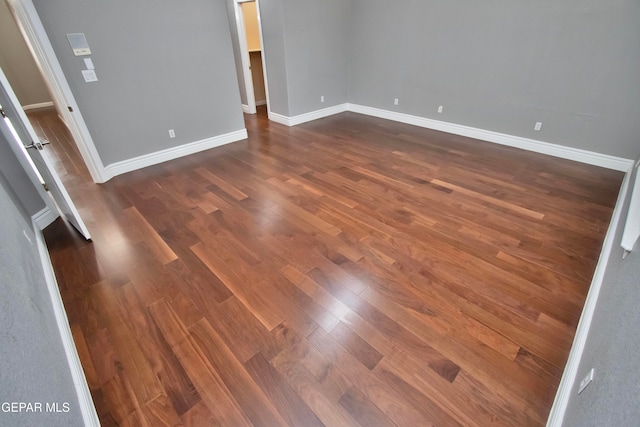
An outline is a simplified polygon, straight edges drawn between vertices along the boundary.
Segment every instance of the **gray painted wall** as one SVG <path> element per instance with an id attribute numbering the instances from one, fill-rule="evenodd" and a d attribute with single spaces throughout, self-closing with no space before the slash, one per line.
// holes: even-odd
<path id="1" fill-rule="evenodd" d="M 627 427 L 638 426 L 640 422 L 640 360 L 637 356 L 640 352 L 640 311 L 637 306 L 640 301 L 640 244 L 636 243 L 635 250 L 628 255 L 626 259 L 622 260 L 622 249 L 617 244 L 620 240 L 630 198 L 630 191 L 626 198 L 626 205 L 622 217 L 623 221 L 616 236 L 616 245 L 611 253 L 593 320 L 568 406 L 563 425 L 567 427 L 608 426 Z M 579 382 L 594 367 L 594 381 L 579 396 L 577 392 Z"/>
<path id="2" fill-rule="evenodd" d="M 349 42 L 350 2 L 342 0 L 327 0 L 320 2 L 309 0 L 259 0 L 263 32 L 271 111 L 287 116 L 294 116 L 347 102 L 347 87 Z M 325 96 L 325 102 L 321 103 L 320 96 Z"/>
<path id="3" fill-rule="evenodd" d="M 5 405 L 0 412 L 0 426 L 54 426 L 67 427 L 83 425 L 81 413 L 70 371 L 54 315 L 38 252 L 30 217 L 15 194 L 11 189 L 3 168 L 0 172 L 0 244 L 0 281 L 2 289 L 0 293 L 0 378 L 0 404 L 20 402 L 42 405 L 42 412 L 18 413 L 8 412 Z M 58 404 L 59 413 L 46 412 L 46 404 Z M 69 407 L 65 413 L 65 402 Z"/>
<path id="4" fill-rule="evenodd" d="M 0 0 L 0 64 L 18 99 L 23 106 L 48 102 L 52 101 L 48 90 L 33 58 L 4 0 Z"/>
<path id="5" fill-rule="evenodd" d="M 262 53 L 266 59 L 266 67 L 269 102 L 270 111 L 279 114 L 290 117 L 289 102 L 288 77 L 287 75 L 285 36 L 286 30 L 284 24 L 284 7 L 283 0 L 258 0 L 263 40 Z"/>
<path id="6" fill-rule="evenodd" d="M 321 2 L 313 0 L 285 0 L 284 15 L 288 86 L 289 96 L 289 115 L 293 116 L 347 102 L 348 57 L 350 14 L 350 2 L 342 0 L 325 0 Z M 325 95 L 325 103 L 320 102 L 321 95 Z"/>
<path id="7" fill-rule="evenodd" d="M 191 0 L 188 5 L 170 0 L 134 1 L 35 0 L 33 1 L 98 150 L 105 165 L 162 150 L 244 129 L 244 124 L 239 96 L 226 3 L 221 1 Z M 84 66 L 82 58 L 74 56 L 67 40 L 66 33 L 84 32 L 87 37 L 99 82 L 85 83 L 80 73 Z M 176 139 L 169 139 L 168 129 L 175 129 Z"/>
<path id="8" fill-rule="evenodd" d="M 9 144 L 15 144 L 15 141 L 10 133 L 8 128 L 4 123 L 0 123 L 0 172 L 4 173 L 11 187 L 16 193 L 21 206 L 23 206 L 29 218 L 44 209 L 46 205 L 41 196 L 33 185 L 28 176 L 22 167 Z M 4 246 L 4 242 L 0 239 L 0 243 Z"/>
<path id="9" fill-rule="evenodd" d="M 348 102 L 465 125 L 631 159 L 640 156 L 640 3 L 636 0 L 571 0 L 552 2 L 500 1 L 471 2 L 460 0 L 397 0 L 351 0 L 352 6 L 349 84 Z M 535 121 L 543 122 L 542 132 L 533 131 Z M 438 105 L 444 105 L 444 114 L 437 114 Z M 393 106 L 393 98 L 399 98 L 399 106 Z"/>

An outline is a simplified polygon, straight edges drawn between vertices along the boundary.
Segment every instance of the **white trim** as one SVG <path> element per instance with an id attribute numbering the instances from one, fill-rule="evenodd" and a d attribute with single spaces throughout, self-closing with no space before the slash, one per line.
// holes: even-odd
<path id="1" fill-rule="evenodd" d="M 245 94 L 247 101 L 247 105 L 248 111 L 245 111 L 243 106 L 243 111 L 249 114 L 255 114 L 256 110 L 255 95 L 253 83 L 252 73 L 250 65 L 250 58 L 246 36 L 246 32 L 243 11 L 241 5 L 240 6 L 241 1 L 236 0 L 234 3 L 234 10 L 238 40 L 239 40 L 239 45 L 245 89 Z"/>
<path id="2" fill-rule="evenodd" d="M 29 161 L 29 157 L 25 150 L 19 146 L 19 143 L 10 143 L 9 145 L 16 157 L 19 163 L 27 175 L 29 179 L 40 196 L 45 203 L 45 207 L 53 211 L 57 212 L 57 208 L 52 198 L 45 191 L 41 177 L 34 164 Z M 0 95 L 3 87 L 8 97 L 10 104 L 4 107 L 8 112 L 10 107 L 17 115 L 18 120 L 22 121 L 25 126 L 31 126 L 24 112 L 19 107 L 19 102 L 4 73 L 0 66 Z M 9 132 L 9 128 L 2 122 L 0 132 Z M 7 133 L 6 137 L 12 142 L 13 137 Z"/>
<path id="3" fill-rule="evenodd" d="M 42 197 L 46 197 L 45 202 L 50 209 L 60 211 L 78 230 L 88 241 L 90 238 L 90 234 L 76 208 L 54 167 L 49 159 L 37 150 L 30 154 L 25 152 L 27 150 L 20 146 L 20 150 L 14 150 L 27 174 L 31 172 L 36 172 L 34 170 L 28 171 L 21 158 L 37 158 L 41 160 L 42 164 L 38 171 L 41 176 L 32 182 L 36 185 L 39 191 L 44 189 L 37 180 L 44 179 L 43 183 L 49 186 L 49 194 L 44 193 Z M 0 81 L 2 82 L 3 92 L 6 92 L 10 104 L 5 107 L 10 115 L 15 114 L 13 118 L 18 121 L 13 123 L 15 127 L 22 129 L 21 133 L 23 138 L 29 138 L 30 141 L 38 141 L 38 136 L 35 131 L 8 82 L 4 74 L 0 71 Z M 14 147 L 19 144 L 11 144 Z M 20 141 L 23 143 L 27 141 Z M 55 204 L 58 205 L 56 209 Z"/>
<path id="4" fill-rule="evenodd" d="M 58 212 L 50 209 L 49 207 L 45 207 L 40 211 L 32 216 L 32 220 L 36 225 L 38 230 L 43 230 L 49 225 L 55 221 L 59 216 Z"/>
<path id="5" fill-rule="evenodd" d="M 100 423 L 91 395 L 90 391 L 74 342 L 72 334 L 57 283 L 53 267 L 51 263 L 45 241 L 41 231 L 38 231 L 38 224 L 33 223 L 38 250 L 54 313 L 71 373 L 72 378 L 78 399 L 82 416 L 85 426 L 92 427 L 99 427 Z"/>
<path id="6" fill-rule="evenodd" d="M 340 104 L 334 106 L 291 117 L 289 117 L 273 112 L 269 112 L 269 119 L 278 123 L 288 126 L 295 126 L 307 122 L 315 120 L 348 111 L 349 104 Z"/>
<path id="7" fill-rule="evenodd" d="M 454 134 L 486 141 L 571 160 L 615 170 L 626 172 L 633 164 L 633 160 L 597 153 L 589 151 L 521 137 L 496 132 L 472 127 L 425 118 L 417 116 L 385 110 L 354 104 L 347 104 L 347 110 L 358 113 L 404 123 Z"/>
<path id="8" fill-rule="evenodd" d="M 576 391 L 574 385 L 586 342 L 592 322 L 603 281 L 620 222 L 623 208 L 627 194 L 630 180 L 631 169 L 625 175 L 605 238 L 601 252 L 578 325 L 569 356 L 550 413 L 547 423 L 547 427 L 560 427 L 563 422 L 569 400 L 572 392 Z"/>
<path id="9" fill-rule="evenodd" d="M 175 159 L 206 150 L 248 138 L 247 130 L 243 129 L 236 131 L 198 141 L 136 157 L 108 165 L 105 169 L 109 179 L 122 174 Z"/>
<path id="10" fill-rule="evenodd" d="M 291 126 L 289 117 L 288 117 L 274 112 L 268 111 L 268 116 L 269 120 L 282 124 L 286 126 Z"/>
<path id="11" fill-rule="evenodd" d="M 349 103 L 347 103 L 291 117 L 269 111 L 269 120 L 288 126 L 293 126 L 343 112 L 348 111 L 403 123 L 486 141 L 548 155 L 615 170 L 626 172 L 634 164 L 633 160 L 550 143 L 496 132 L 462 125 L 430 119 L 417 116 Z"/>
<path id="12" fill-rule="evenodd" d="M 621 246 L 627 253 L 633 251 L 635 244 L 640 237 L 640 173 L 636 173 L 636 175 L 631 196 L 629 209 L 626 220 L 621 242 Z M 629 175 L 633 169 L 638 169 L 638 163 L 629 171 Z"/>
<path id="13" fill-rule="evenodd" d="M 22 106 L 23 110 L 26 111 L 30 110 L 43 108 L 52 107 L 55 105 L 52 101 L 47 101 L 49 102 L 46 102 L 30 104 Z"/>
<path id="14" fill-rule="evenodd" d="M 52 96 L 58 111 L 64 117 L 64 121 L 69 129 L 94 182 L 101 183 L 106 181 L 104 166 L 68 83 L 32 0 L 8 0 L 7 2 L 12 13 L 30 50 L 38 65 Z M 72 107 L 74 111 L 70 112 L 68 107 Z"/>
<path id="15" fill-rule="evenodd" d="M 255 114 L 258 112 L 255 110 L 252 112 L 249 106 L 245 104 L 242 104 L 242 109 L 243 113 L 250 114 Z M 255 107 L 265 105 L 267 104 L 266 100 L 261 100 L 263 101 L 259 101 L 255 102 Z M 254 1 L 256 0 L 251 0 Z"/>
<path id="16" fill-rule="evenodd" d="M 261 51 L 261 55 L 263 75 L 264 84 L 267 109 L 268 114 L 271 110 L 270 97 L 270 93 L 267 72 L 267 53 L 264 41 L 260 5 L 260 0 L 256 0 L 256 6 L 258 22 L 259 32 Z"/>

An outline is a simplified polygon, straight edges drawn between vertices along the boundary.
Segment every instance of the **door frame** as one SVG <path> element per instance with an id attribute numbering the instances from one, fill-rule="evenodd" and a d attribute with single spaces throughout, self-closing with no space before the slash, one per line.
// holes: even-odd
<path id="1" fill-rule="evenodd" d="M 19 28 L 34 58 L 51 93 L 55 106 L 69 130 L 94 182 L 99 183 L 105 182 L 112 177 L 107 173 L 65 76 L 32 0 L 6 0 L 10 10 L 17 22 Z"/>
<path id="2" fill-rule="evenodd" d="M 41 190 L 45 188 L 49 191 L 51 197 L 45 193 L 43 198 L 49 210 L 62 216 L 88 241 L 92 238 L 86 225 L 54 167 L 50 160 L 40 152 L 41 148 L 39 139 L 2 69 L 0 67 L 0 91 L 3 100 L 8 101 L 2 107 L 8 120 L 11 124 L 17 144 L 9 143 L 20 164 L 36 187 L 42 197 Z M 29 148 L 37 152 L 28 153 Z M 31 144 L 28 148 L 25 144 Z"/>
<path id="3" fill-rule="evenodd" d="M 270 101 L 266 62 L 266 52 L 263 35 L 259 0 L 233 0 L 237 34 L 238 38 L 245 85 L 245 90 L 247 98 L 248 109 L 247 113 L 252 114 L 256 113 L 256 105 L 252 74 L 250 66 L 250 55 L 247 42 L 244 15 L 241 7 L 241 3 L 246 3 L 255 2 L 256 6 L 261 50 L 261 56 L 266 102 L 268 114 L 270 114 Z"/>
<path id="4" fill-rule="evenodd" d="M 256 114 L 256 105 L 254 88 L 253 84 L 252 71 L 250 67 L 250 58 L 248 48 L 248 44 L 246 36 L 246 30 L 243 11 L 242 10 L 241 3 L 248 2 L 240 0 L 234 0 L 234 13 L 236 22 L 237 36 L 239 41 L 239 45 L 242 67 L 243 77 L 248 108 L 245 112 L 249 114 Z"/>

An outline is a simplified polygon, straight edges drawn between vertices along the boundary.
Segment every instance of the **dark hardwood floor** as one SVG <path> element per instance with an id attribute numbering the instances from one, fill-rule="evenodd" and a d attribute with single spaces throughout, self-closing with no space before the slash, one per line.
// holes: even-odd
<path id="1" fill-rule="evenodd" d="M 246 116 L 250 139 L 124 175 L 98 186 L 93 184 L 66 130 L 53 111 L 47 110 L 29 114 L 38 132 L 53 143 L 47 149 L 93 235 L 93 242 L 84 242 L 60 219 L 46 230 L 45 235 L 81 361 L 103 426 L 205 426 L 218 425 L 241 426 L 429 426 L 544 425 L 557 389 L 622 178 L 621 173 L 438 132 L 348 113 L 289 128 L 269 122 L 262 116 Z"/>

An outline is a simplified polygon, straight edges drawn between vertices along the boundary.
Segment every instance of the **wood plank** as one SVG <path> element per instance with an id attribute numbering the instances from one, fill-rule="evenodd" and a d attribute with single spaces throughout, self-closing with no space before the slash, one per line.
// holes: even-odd
<path id="1" fill-rule="evenodd" d="M 93 184 L 69 133 L 53 109 L 31 112 L 36 129 L 53 142 L 47 149 L 94 236 L 93 242 L 83 242 L 63 220 L 44 231 L 62 297 L 102 425 L 325 425 L 356 426 L 361 424 L 422 425 L 544 425 L 566 360 L 622 178 L 618 172 L 352 113 L 343 113 L 290 128 L 268 121 L 263 107 L 259 114 L 245 116 L 249 139 L 121 175 L 99 186 Z"/>
<path id="2" fill-rule="evenodd" d="M 145 405 L 143 409 L 143 413 L 150 427 L 161 426 L 171 427 L 179 424 L 179 417 L 174 408 L 169 398 L 165 395 L 161 395 Z"/>
<path id="3" fill-rule="evenodd" d="M 298 352 L 285 349 L 279 354 L 271 360 L 271 363 L 278 372 L 282 375 L 295 391 L 324 424 L 328 426 L 340 426 L 355 425 L 356 421 L 352 418 L 344 408 L 337 403 L 338 398 L 333 399 L 332 387 L 335 385 L 321 376 L 320 380 L 312 373 L 299 357 Z M 305 343 L 305 349 L 309 349 L 309 345 Z M 322 379 L 326 380 L 321 384 Z"/>
<path id="4" fill-rule="evenodd" d="M 256 316 L 267 329 L 272 330 L 286 318 L 282 313 L 278 313 L 277 307 L 270 305 L 251 285 L 244 283 L 243 279 L 238 277 L 236 273 L 223 261 L 219 257 L 213 249 L 209 246 L 200 243 L 191 247 L 191 249 L 209 269 L 213 273 L 225 284 L 242 303 L 251 308 L 252 313 Z"/>
<path id="5" fill-rule="evenodd" d="M 146 308 L 142 304 L 132 284 L 128 284 L 118 289 L 119 301 L 125 312 L 127 321 L 136 337 L 138 343 L 146 355 L 155 376 L 159 379 L 164 391 L 161 395 L 165 397 L 171 406 L 169 413 L 174 413 L 178 416 L 183 414 L 201 400 L 200 396 L 162 334 L 158 329 Z"/>
<path id="6" fill-rule="evenodd" d="M 502 200 L 487 196 L 447 182 L 437 179 L 433 179 L 431 182 L 435 184 L 454 191 L 489 203 L 496 206 L 502 207 L 520 214 L 539 220 L 544 219 L 544 214 L 511 203 L 505 202 Z"/>
<path id="7" fill-rule="evenodd" d="M 318 328 L 309 338 L 310 343 L 337 367 L 353 385 L 366 395 L 368 399 L 382 411 L 394 422 L 399 425 L 425 425 L 428 421 L 402 397 L 392 390 L 352 356 L 330 336 Z"/>
<path id="8" fill-rule="evenodd" d="M 90 390 L 94 390 L 100 388 L 100 381 L 91 357 L 91 354 L 80 325 L 74 324 L 69 326 L 70 327 L 78 356 L 82 364 L 86 380 Z"/>
<path id="9" fill-rule="evenodd" d="M 209 362 L 216 371 L 253 425 L 269 427 L 274 426 L 287 425 L 257 385 L 245 370 L 241 362 L 237 360 L 209 322 L 203 319 L 189 329 L 194 342 L 203 353 Z"/>
<path id="10" fill-rule="evenodd" d="M 216 424 L 232 426 L 248 426 L 252 423 L 246 417 L 231 393 L 210 362 L 190 336 L 186 327 L 182 324 L 173 310 L 163 299 L 149 307 L 153 319 L 163 334 L 201 396 L 216 420 Z"/>
<path id="11" fill-rule="evenodd" d="M 136 230 L 140 234 L 140 238 L 144 241 L 162 264 L 166 264 L 178 258 L 177 256 L 145 219 L 135 207 L 124 209 L 123 213 L 130 222 L 131 228 Z"/>
<path id="12" fill-rule="evenodd" d="M 331 330 L 330 334 L 350 353 L 366 367 L 370 370 L 374 369 L 383 357 L 384 356 L 354 332 L 347 327 L 344 323 L 340 322 Z"/>
<path id="13" fill-rule="evenodd" d="M 162 393 L 162 386 L 155 374 L 145 352 L 130 327 L 127 318 L 123 312 L 112 286 L 107 281 L 94 285 L 96 298 L 100 298 L 101 304 L 100 311 L 106 322 L 116 352 L 115 357 L 124 375 L 128 378 L 137 380 L 129 382 L 137 399 L 141 404 L 145 404 L 158 396 Z"/>
<path id="14" fill-rule="evenodd" d="M 312 426 L 325 426 L 320 420 L 272 365 L 263 357 L 261 353 L 259 353 L 245 363 L 245 367 L 254 380 L 261 388 L 289 425 Z"/>
<path id="15" fill-rule="evenodd" d="M 244 193 L 226 181 L 222 179 L 210 171 L 204 168 L 198 168 L 194 171 L 199 174 L 225 192 L 233 197 L 238 201 L 246 199 L 248 196 Z"/>
<path id="16" fill-rule="evenodd" d="M 357 388 L 350 388 L 341 398 L 339 402 L 357 421 L 362 426 L 385 426 L 392 427 L 396 425 Z"/>

